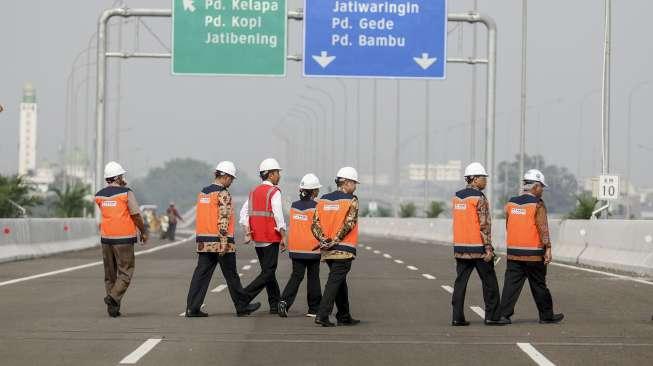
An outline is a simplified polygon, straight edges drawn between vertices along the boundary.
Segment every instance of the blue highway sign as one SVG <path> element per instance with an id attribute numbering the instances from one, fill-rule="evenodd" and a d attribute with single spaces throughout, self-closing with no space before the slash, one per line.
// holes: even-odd
<path id="1" fill-rule="evenodd" d="M 446 57 L 447 19 L 446 0 L 411 0 L 407 1 L 387 0 L 305 0 L 304 13 L 304 76 L 357 77 L 422 78 L 445 79 Z"/>

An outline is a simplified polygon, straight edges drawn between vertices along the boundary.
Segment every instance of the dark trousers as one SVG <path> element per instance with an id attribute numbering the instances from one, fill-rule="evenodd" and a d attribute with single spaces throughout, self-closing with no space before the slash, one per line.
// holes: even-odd
<path id="1" fill-rule="evenodd" d="M 280 298 L 287 303 L 289 309 L 294 302 L 300 285 L 304 278 L 304 273 L 307 272 L 307 300 L 309 309 L 309 313 L 317 314 L 322 297 L 319 273 L 320 263 L 320 259 L 292 259 L 292 273 L 288 282 Z"/>
<path id="2" fill-rule="evenodd" d="M 519 297 L 525 281 L 528 277 L 531 292 L 538 309 L 540 319 L 551 319 L 553 315 L 553 309 L 552 298 L 549 290 L 546 285 L 546 278 L 547 266 L 541 261 L 536 262 L 528 261 L 520 261 L 508 260 L 505 276 L 501 305 L 501 315 L 505 317 L 510 318 L 514 313 L 514 309 Z"/>
<path id="3" fill-rule="evenodd" d="M 176 237 L 176 228 L 177 224 L 176 222 L 174 223 L 169 223 L 167 233 L 167 238 L 172 241 L 174 241 Z"/>
<path id="4" fill-rule="evenodd" d="M 331 313 L 335 304 L 337 308 L 336 318 L 340 321 L 351 319 L 348 295 L 348 288 L 346 280 L 347 275 L 350 270 L 353 259 L 347 259 L 343 260 L 326 260 L 330 270 L 327 282 L 325 286 L 324 291 L 320 305 L 318 315 L 319 319 L 327 319 Z"/>
<path id="5" fill-rule="evenodd" d="M 267 293 L 269 305 L 271 310 L 275 310 L 278 308 L 278 304 L 280 297 L 280 289 L 276 277 L 276 272 L 278 261 L 279 247 L 279 243 L 274 243 L 266 247 L 259 247 L 255 248 L 261 269 L 259 275 L 244 289 L 248 294 L 250 301 L 253 299 L 265 288 Z"/>
<path id="6" fill-rule="evenodd" d="M 457 273 L 457 277 L 454 284 L 454 289 L 452 298 L 453 316 L 454 321 L 465 321 L 464 310 L 464 303 L 468 281 L 473 270 L 476 269 L 481 280 L 483 295 L 485 306 L 485 316 L 486 320 L 497 320 L 500 318 L 499 297 L 499 289 L 493 261 L 486 262 L 482 259 L 456 259 L 457 264 L 456 269 Z"/>
<path id="7" fill-rule="evenodd" d="M 245 308 L 249 302 L 248 296 L 241 284 L 237 269 L 235 253 L 227 253 L 222 256 L 216 253 L 206 253 L 202 252 L 198 254 L 198 262 L 191 281 L 187 299 L 187 309 L 191 312 L 195 312 L 199 311 L 201 306 L 204 301 L 213 273 L 218 263 L 227 284 L 231 298 L 238 313 Z"/>
<path id="8" fill-rule="evenodd" d="M 104 275 L 106 294 L 111 296 L 114 300 L 120 303 L 130 284 L 134 271 L 135 265 L 134 244 L 102 244 L 102 251 L 105 277 Z"/>

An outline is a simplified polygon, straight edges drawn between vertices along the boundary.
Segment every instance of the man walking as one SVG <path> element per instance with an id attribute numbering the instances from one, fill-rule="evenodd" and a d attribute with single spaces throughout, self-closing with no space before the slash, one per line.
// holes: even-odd
<path id="1" fill-rule="evenodd" d="M 532 295 L 538 308 L 540 323 L 557 323 L 563 320 L 564 314 L 554 314 L 552 298 L 546 282 L 547 265 L 552 261 L 551 244 L 549 235 L 547 213 L 542 197 L 546 185 L 544 175 L 538 170 L 532 169 L 525 173 L 523 180 L 523 194 L 510 199 L 505 208 L 506 219 L 507 263 L 501 305 L 502 320 L 510 322 L 516 304 L 526 279 L 528 279 Z"/>
<path id="2" fill-rule="evenodd" d="M 485 304 L 485 325 L 505 325 L 506 321 L 500 321 L 499 304 L 499 289 L 493 262 L 494 250 L 491 241 L 491 220 L 488 201 L 482 192 L 485 188 L 487 183 L 487 174 L 484 167 L 479 162 L 473 162 L 466 167 L 464 176 L 467 184 L 466 188 L 455 193 L 452 204 L 454 255 L 456 262 L 457 277 L 455 281 L 452 299 L 453 313 L 452 326 L 466 326 L 470 324 L 465 318 L 464 311 L 464 304 L 467 285 L 471 273 L 475 269 L 481 279 Z"/>
<path id="3" fill-rule="evenodd" d="M 167 236 L 169 240 L 174 241 L 176 237 L 176 229 L 178 220 L 184 221 L 180 215 L 176 207 L 174 202 L 170 202 L 170 204 L 167 209 L 166 213 L 168 217 L 168 225 Z"/>
<path id="4" fill-rule="evenodd" d="M 244 227 L 247 242 L 254 241 L 257 255 L 261 268 L 261 272 L 245 289 L 252 300 L 265 288 L 267 293 L 270 314 L 278 314 L 278 305 L 280 298 L 280 290 L 276 277 L 279 249 L 286 250 L 286 227 L 283 215 L 281 193 L 277 186 L 280 180 L 281 167 L 275 159 L 269 158 L 262 161 L 259 167 L 259 172 L 262 183 L 251 191 L 248 199 L 244 204 L 240 213 L 240 222 Z"/>
<path id="5" fill-rule="evenodd" d="M 104 171 L 104 176 L 107 186 L 96 193 L 95 201 L 99 208 L 101 215 L 100 229 L 105 279 L 106 296 L 104 300 L 109 316 L 114 317 L 120 316 L 121 301 L 129 286 L 133 275 L 135 266 L 134 245 L 138 240 L 138 232 L 143 244 L 147 242 L 148 237 L 139 208 L 139 206 L 131 189 L 126 187 L 127 183 L 124 179 L 125 169 L 119 164 L 113 161 L 106 164 Z"/>
<path id="6" fill-rule="evenodd" d="M 346 279 L 356 255 L 356 250 L 358 239 L 358 199 L 354 194 L 359 181 L 357 171 L 351 167 L 344 167 L 338 171 L 336 179 L 337 191 L 323 195 L 318 203 L 312 225 L 312 233 L 320 243 L 320 247 L 323 251 L 322 260 L 326 262 L 330 270 L 315 323 L 325 327 L 332 327 L 336 325 L 329 318 L 335 304 L 337 308 L 336 319 L 339 326 L 351 326 L 359 324 L 360 320 L 352 318 L 350 312 L 347 283 Z"/>
<path id="7" fill-rule="evenodd" d="M 238 274 L 236 262 L 235 233 L 235 220 L 232 203 L 231 196 L 228 190 L 236 176 L 236 167 L 231 161 L 223 161 L 218 164 L 214 173 L 215 179 L 213 184 L 204 188 L 198 195 L 196 211 L 196 238 L 198 257 L 198 262 L 191 281 L 187 298 L 186 317 L 208 317 L 207 313 L 201 310 L 213 273 L 218 263 L 225 279 L 238 316 L 246 316 L 260 308 L 260 303 L 249 304 L 250 300 L 248 295 L 243 288 Z"/>

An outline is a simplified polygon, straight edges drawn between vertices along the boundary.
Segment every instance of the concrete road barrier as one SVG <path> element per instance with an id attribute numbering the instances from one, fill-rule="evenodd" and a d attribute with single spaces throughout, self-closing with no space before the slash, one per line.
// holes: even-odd
<path id="1" fill-rule="evenodd" d="M 549 220 L 549 226 L 553 247 L 554 260 L 566 263 L 583 265 L 636 273 L 642 275 L 653 276 L 653 221 L 649 220 Z M 360 230 L 362 234 L 448 245 L 452 242 L 452 219 L 429 219 L 409 218 L 405 219 L 389 218 L 360 218 Z M 505 220 L 493 220 L 493 243 L 498 252 L 505 253 Z"/>
<path id="2" fill-rule="evenodd" d="M 85 249 L 99 244 L 98 226 L 94 219 L 70 218 L 72 219 L 0 219 L 0 262 L 4 262 L 39 257 L 68 251 Z"/>

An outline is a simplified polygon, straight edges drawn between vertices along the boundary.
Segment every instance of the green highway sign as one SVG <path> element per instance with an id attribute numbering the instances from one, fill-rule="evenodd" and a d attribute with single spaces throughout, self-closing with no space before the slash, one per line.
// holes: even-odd
<path id="1" fill-rule="evenodd" d="M 287 20 L 286 0 L 173 0 L 172 15 L 173 20 L 172 41 L 172 73 L 176 75 L 235 75 L 258 76 L 284 76 L 286 61 L 286 28 Z"/>

